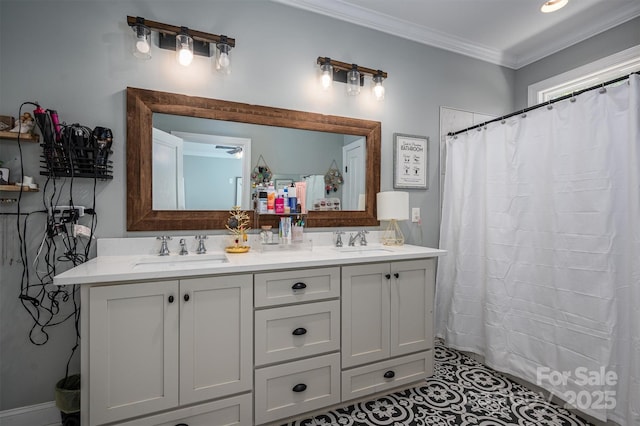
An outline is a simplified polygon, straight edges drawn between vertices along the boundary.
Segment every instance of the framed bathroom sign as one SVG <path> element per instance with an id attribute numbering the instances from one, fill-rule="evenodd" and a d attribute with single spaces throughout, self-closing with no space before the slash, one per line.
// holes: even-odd
<path id="1" fill-rule="evenodd" d="M 393 165 L 394 173 L 393 187 L 399 189 L 428 189 L 428 137 L 394 133 L 394 161 Z"/>

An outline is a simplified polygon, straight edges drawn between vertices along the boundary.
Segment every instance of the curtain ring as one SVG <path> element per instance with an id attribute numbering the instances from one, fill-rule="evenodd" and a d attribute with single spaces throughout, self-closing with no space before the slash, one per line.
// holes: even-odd
<path id="1" fill-rule="evenodd" d="M 606 84 L 602 83 L 602 86 L 600 90 L 599 91 L 600 94 L 603 94 L 607 92 L 607 88 L 606 90 L 605 85 Z"/>
<path id="2" fill-rule="evenodd" d="M 572 102 L 572 103 L 576 101 L 575 95 L 573 91 L 571 94 L 570 102 Z"/>
<path id="3" fill-rule="evenodd" d="M 548 110 L 552 110 L 553 108 L 552 103 L 551 105 L 551 100 L 549 100 L 547 107 Z"/>
<path id="4" fill-rule="evenodd" d="M 503 118 L 501 121 L 501 124 L 505 124 L 506 122 L 505 118 L 504 120 Z"/>

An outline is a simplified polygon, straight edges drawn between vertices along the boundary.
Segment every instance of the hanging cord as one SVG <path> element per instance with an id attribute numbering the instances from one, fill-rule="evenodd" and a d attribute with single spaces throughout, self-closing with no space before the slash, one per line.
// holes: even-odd
<path id="1" fill-rule="evenodd" d="M 508 118 L 521 114 L 525 114 L 528 112 L 545 106 L 550 110 L 551 104 L 569 99 L 573 102 L 575 101 L 575 96 L 579 95 L 586 92 L 597 89 L 600 89 L 601 93 L 606 90 L 605 86 L 629 79 L 631 75 L 640 74 L 640 71 L 637 71 L 625 76 L 624 76 L 577 91 L 571 93 L 524 109 L 472 126 L 455 132 L 449 132 L 446 136 L 453 136 L 475 129 L 479 129 L 490 123 L 501 121 L 503 121 Z"/>

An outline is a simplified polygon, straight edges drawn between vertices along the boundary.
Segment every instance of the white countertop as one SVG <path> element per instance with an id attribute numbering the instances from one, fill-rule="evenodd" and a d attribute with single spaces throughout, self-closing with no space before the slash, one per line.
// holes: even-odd
<path id="1" fill-rule="evenodd" d="M 100 255 L 100 244 L 97 257 L 54 277 L 54 285 L 87 284 L 188 277 L 286 269 L 344 265 L 361 263 L 416 259 L 442 256 L 446 254 L 445 250 L 410 245 L 394 246 L 386 246 L 374 241 L 364 247 L 357 246 L 337 248 L 331 245 L 303 245 L 301 249 L 266 251 L 251 249 L 248 253 L 238 254 L 226 254 L 222 247 L 210 247 L 206 254 L 198 255 L 193 248 L 188 255 L 182 256 L 175 250 L 168 256 L 146 253 L 138 254 L 113 250 L 113 247 L 125 245 L 129 248 L 136 245 L 133 239 L 122 238 L 116 240 L 112 239 L 102 246 L 109 246 L 110 250 L 102 250 L 108 255 Z M 153 238 L 145 238 L 146 246 L 155 247 Z M 174 242 L 181 237 L 174 237 Z M 119 254 L 113 255 L 114 251 Z"/>

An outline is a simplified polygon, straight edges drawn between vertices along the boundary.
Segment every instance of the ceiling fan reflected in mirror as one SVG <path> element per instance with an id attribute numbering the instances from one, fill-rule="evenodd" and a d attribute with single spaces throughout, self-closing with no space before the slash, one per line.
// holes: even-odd
<path id="1" fill-rule="evenodd" d="M 216 145 L 215 148 L 218 149 L 222 149 L 226 150 L 227 154 L 233 155 L 237 158 L 241 158 L 243 155 L 243 148 L 240 146 L 234 146 Z"/>

